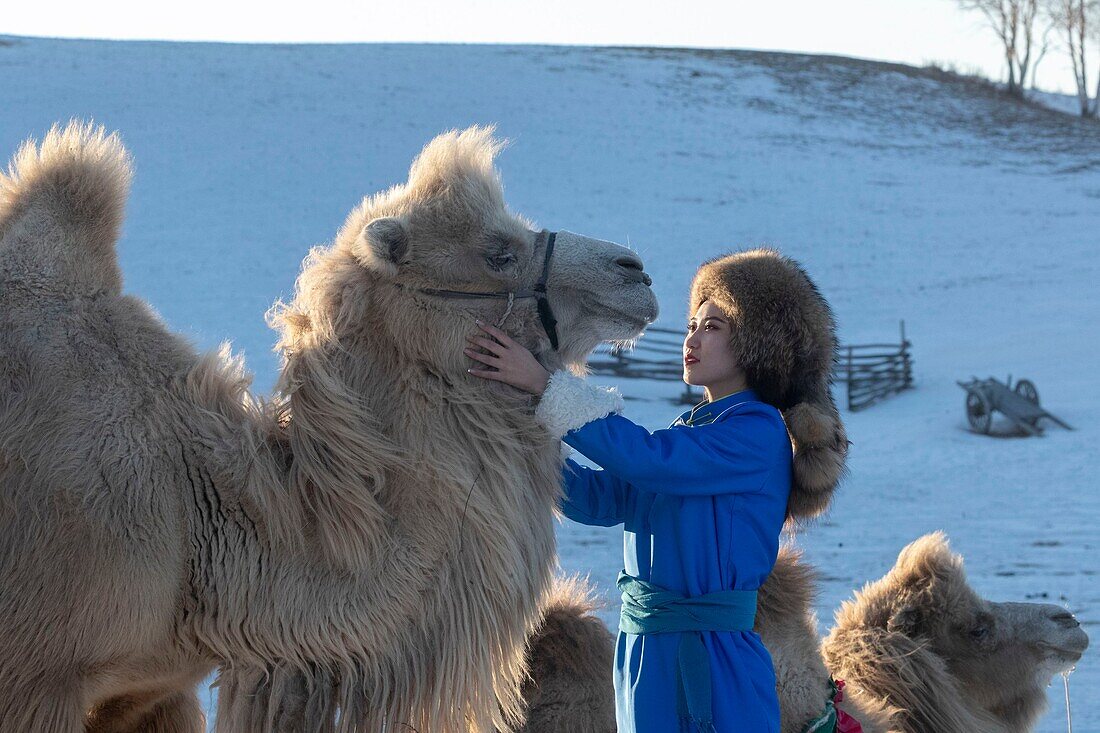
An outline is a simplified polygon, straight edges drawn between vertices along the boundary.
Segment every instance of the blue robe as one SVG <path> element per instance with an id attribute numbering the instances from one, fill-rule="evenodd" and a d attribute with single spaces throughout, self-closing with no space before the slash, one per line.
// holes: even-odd
<path id="1" fill-rule="evenodd" d="M 625 572 L 688 597 L 717 591 L 759 589 L 775 563 L 791 482 L 792 447 L 780 412 L 746 390 L 686 411 L 668 429 L 651 432 L 616 414 L 594 420 L 564 435 L 563 441 L 604 469 L 595 471 L 568 459 L 563 470 L 564 487 L 563 514 L 579 523 L 607 526 L 623 523 Z M 719 733 L 778 733 L 780 713 L 771 659 L 757 633 L 751 632 L 702 632 L 709 657 L 715 730 Z M 673 733 L 690 730 L 677 714 L 677 664 L 680 633 L 637 635 L 618 632 L 614 678 L 619 733 Z"/>

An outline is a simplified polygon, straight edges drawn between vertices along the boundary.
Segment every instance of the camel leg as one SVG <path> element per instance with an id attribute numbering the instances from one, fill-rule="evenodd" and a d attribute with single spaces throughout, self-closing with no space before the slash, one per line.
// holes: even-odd
<path id="1" fill-rule="evenodd" d="M 116 697 L 98 706 L 90 712 L 86 721 L 85 733 L 203 733 L 205 729 L 205 716 L 195 690 L 173 691 L 167 695 L 148 694 Z"/>

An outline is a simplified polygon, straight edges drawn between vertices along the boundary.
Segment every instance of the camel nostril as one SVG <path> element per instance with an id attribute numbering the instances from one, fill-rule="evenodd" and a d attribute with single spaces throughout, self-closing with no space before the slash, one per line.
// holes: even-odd
<path id="1" fill-rule="evenodd" d="M 625 270 L 630 280 L 637 282 L 641 282 L 648 286 L 652 286 L 652 280 L 650 276 L 643 271 L 643 264 L 639 258 L 628 255 L 623 255 L 614 259 L 613 264 Z"/>
<path id="2" fill-rule="evenodd" d="M 619 257 L 614 260 L 614 264 L 628 270 L 643 271 L 643 263 L 638 259 L 634 257 L 624 255 Z"/>
<path id="3" fill-rule="evenodd" d="M 1080 626 L 1080 624 L 1072 613 L 1066 612 L 1060 612 L 1052 616 L 1050 619 L 1067 628 L 1076 628 Z"/>

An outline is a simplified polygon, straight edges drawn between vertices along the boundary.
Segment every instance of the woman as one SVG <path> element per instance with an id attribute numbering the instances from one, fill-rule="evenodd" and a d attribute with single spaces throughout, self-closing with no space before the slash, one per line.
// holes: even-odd
<path id="1" fill-rule="evenodd" d="M 617 581 L 624 598 L 615 666 L 616 712 L 619 732 L 707 731 L 769 733 L 779 730 L 779 708 L 770 656 L 752 629 L 758 589 L 774 565 L 783 523 L 823 512 L 842 471 L 847 442 L 828 388 L 835 349 L 834 322 L 829 307 L 796 262 L 767 249 L 732 254 L 702 265 L 691 288 L 691 315 L 684 343 L 684 380 L 704 388 L 706 400 L 677 418 L 668 429 L 650 432 L 622 417 L 620 396 L 561 370 L 550 375 L 529 352 L 495 328 L 481 326 L 492 338 L 472 337 L 466 355 L 492 368 L 469 370 L 474 376 L 501 381 L 541 397 L 536 413 L 549 430 L 604 470 L 592 470 L 567 459 L 563 472 L 563 514 L 577 522 L 600 525 L 624 524 L 624 570 Z"/>

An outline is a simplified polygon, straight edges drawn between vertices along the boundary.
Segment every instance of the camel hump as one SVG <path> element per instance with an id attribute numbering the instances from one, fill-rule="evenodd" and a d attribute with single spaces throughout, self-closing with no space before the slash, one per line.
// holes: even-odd
<path id="1" fill-rule="evenodd" d="M 586 578 L 577 575 L 565 576 L 554 575 L 542 601 L 544 615 L 561 614 L 568 617 L 577 617 L 592 615 L 600 608 L 600 604 L 595 598 L 595 591 Z"/>
<path id="2" fill-rule="evenodd" d="M 608 671 L 613 667 L 615 638 L 595 613 L 603 605 L 596 601 L 593 587 L 583 577 L 554 577 L 542 600 L 542 619 L 528 640 L 527 661 L 530 678 L 524 686 L 524 696 L 527 709 L 527 721 L 520 733 L 539 731 L 615 731 L 614 689 Z"/>
<path id="3" fill-rule="evenodd" d="M 74 120 L 62 129 L 56 124 L 38 146 L 33 139 L 25 142 L 11 160 L 6 176 L 0 172 L 0 276 L 7 278 L 24 276 L 38 284 L 56 282 L 63 291 L 86 292 L 119 291 L 121 282 L 115 250 L 132 176 L 131 157 L 116 134 L 108 135 L 103 127 Z"/>
<path id="4" fill-rule="evenodd" d="M 613 657 L 613 637 L 595 613 L 603 606 L 596 600 L 594 588 L 583 578 L 576 576 L 565 577 L 555 576 L 541 601 L 542 619 L 528 641 L 532 666 L 538 670 L 547 665 L 554 670 L 571 670 L 575 673 L 580 673 L 593 664 L 601 670 L 606 671 L 600 664 L 604 661 L 610 663 Z"/>
<path id="5" fill-rule="evenodd" d="M 780 546 L 777 558 L 772 570 L 758 592 L 758 624 L 764 620 L 774 621 L 778 619 L 801 619 L 815 600 L 817 590 L 817 574 L 812 565 L 803 561 L 801 551 L 792 545 L 784 544 Z"/>

